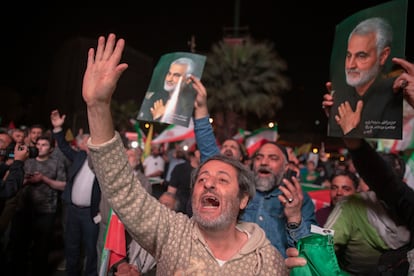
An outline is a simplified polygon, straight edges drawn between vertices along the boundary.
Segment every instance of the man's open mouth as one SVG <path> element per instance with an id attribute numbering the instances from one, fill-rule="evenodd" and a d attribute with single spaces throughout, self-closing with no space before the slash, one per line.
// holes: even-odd
<path id="1" fill-rule="evenodd" d="M 219 200 L 216 197 L 212 196 L 204 196 L 201 202 L 203 207 L 218 207 L 220 204 Z"/>

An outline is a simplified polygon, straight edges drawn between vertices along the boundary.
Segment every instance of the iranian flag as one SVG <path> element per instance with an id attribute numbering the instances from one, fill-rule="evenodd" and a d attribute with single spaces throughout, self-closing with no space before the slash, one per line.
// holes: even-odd
<path id="1" fill-rule="evenodd" d="M 137 142 L 139 147 L 142 148 L 144 147 L 145 139 L 146 141 L 146 136 L 144 132 L 141 129 L 138 121 L 134 119 L 130 119 L 130 122 L 133 127 L 134 127 L 135 131 L 136 132 L 125 132 L 125 135 L 128 140 L 132 142 L 135 141 Z"/>
<path id="2" fill-rule="evenodd" d="M 238 131 L 239 132 L 232 137 L 232 138 L 238 142 L 241 143 L 243 143 L 246 137 L 252 134 L 250 131 L 239 128 Z"/>
<path id="3" fill-rule="evenodd" d="M 263 143 L 271 141 L 276 142 L 278 138 L 278 130 L 276 125 L 275 127 L 271 128 L 261 128 L 254 131 L 246 138 L 245 145 L 249 156 L 252 156 L 260 147 Z"/>
<path id="4" fill-rule="evenodd" d="M 162 132 L 155 138 L 152 140 L 152 144 L 158 144 L 167 143 L 186 140 L 187 139 L 195 137 L 193 120 L 191 120 L 188 128 L 180 125 L 171 124 Z"/>
<path id="5" fill-rule="evenodd" d="M 377 151 L 382 151 L 396 153 L 400 151 L 404 151 L 410 149 L 414 149 L 414 111 L 411 106 L 408 106 L 408 104 L 404 99 L 403 113 L 402 140 L 384 139 L 379 139 Z"/>
<path id="6" fill-rule="evenodd" d="M 119 219 L 115 213 L 110 209 L 109 220 L 105 237 L 105 242 L 103 250 L 101 259 L 100 276 L 106 276 L 109 269 L 115 264 L 121 260 L 126 257 L 126 246 L 125 229 L 123 223 Z"/>
<path id="7" fill-rule="evenodd" d="M 139 142 L 138 143 L 140 148 L 141 146 L 141 149 L 144 145 L 146 140 L 146 136 L 144 132 L 140 129 L 139 128 L 139 132 L 125 132 L 125 135 L 128 140 L 132 142 L 133 141 Z"/>
<path id="8" fill-rule="evenodd" d="M 394 142 L 390 150 L 390 152 L 394 152 L 403 151 L 409 149 L 413 149 L 414 147 L 414 135 L 413 137 L 414 131 L 414 117 L 410 117 L 412 118 L 404 118 L 403 123 L 403 139 L 401 140 L 394 140 Z"/>

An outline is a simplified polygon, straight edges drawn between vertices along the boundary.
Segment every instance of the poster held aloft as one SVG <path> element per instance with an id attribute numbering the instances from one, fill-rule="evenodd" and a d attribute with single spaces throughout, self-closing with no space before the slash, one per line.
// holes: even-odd
<path id="1" fill-rule="evenodd" d="M 328 136 L 337 137 L 402 139 L 403 103 L 403 96 L 401 92 L 395 93 L 392 88 L 394 80 L 401 72 L 398 68 L 394 68 L 391 59 L 395 57 L 405 57 L 406 24 L 407 20 L 407 0 L 396 0 L 372 7 L 358 12 L 342 21 L 336 28 L 330 67 L 332 85 L 333 105 L 330 111 L 328 126 Z"/>
<path id="2" fill-rule="evenodd" d="M 154 70 L 149 87 L 145 95 L 136 120 L 180 125 L 185 127 L 189 126 L 193 111 L 196 93 L 188 76 L 192 75 L 200 79 L 205 65 L 206 57 L 198 54 L 183 52 L 174 52 L 162 56 Z"/>

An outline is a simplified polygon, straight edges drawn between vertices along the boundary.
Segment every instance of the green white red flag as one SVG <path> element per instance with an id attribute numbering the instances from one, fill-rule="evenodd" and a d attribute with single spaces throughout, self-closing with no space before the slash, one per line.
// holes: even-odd
<path id="1" fill-rule="evenodd" d="M 402 138 L 401 140 L 387 139 L 379 139 L 378 141 L 377 150 L 380 151 L 396 153 L 410 149 L 414 149 L 414 111 L 411 106 L 406 106 L 409 104 L 404 101 L 403 115 Z"/>
<path id="2" fill-rule="evenodd" d="M 414 147 L 414 117 L 410 118 L 404 118 L 403 121 L 403 139 L 401 140 L 394 140 L 394 142 L 390 150 L 390 152 L 394 152 L 403 151 L 409 149 L 413 149 Z"/>
<path id="3" fill-rule="evenodd" d="M 238 142 L 239 143 L 244 143 L 245 138 L 253 133 L 250 132 L 250 131 L 239 128 L 237 134 L 235 134 L 232 138 Z"/>
<path id="4" fill-rule="evenodd" d="M 108 224 L 105 237 L 105 242 L 104 247 L 102 252 L 100 272 L 99 275 L 102 276 L 106 276 L 110 268 L 115 264 L 121 260 L 126 257 L 126 246 L 125 229 L 123 223 L 119 219 L 115 213 L 111 209 L 110 211 Z"/>
<path id="5" fill-rule="evenodd" d="M 274 126 L 276 127 L 270 128 L 261 128 L 256 130 L 252 132 L 252 134 L 247 137 L 245 141 L 245 146 L 249 156 L 252 156 L 259 148 L 262 144 L 269 141 L 276 142 L 278 138 L 278 132 L 277 125 Z"/>
<path id="6" fill-rule="evenodd" d="M 158 144 L 167 143 L 186 140 L 187 139 L 195 137 L 194 130 L 194 125 L 192 120 L 191 120 L 188 128 L 180 125 L 171 124 L 163 131 L 156 137 L 152 140 L 152 144 Z"/>

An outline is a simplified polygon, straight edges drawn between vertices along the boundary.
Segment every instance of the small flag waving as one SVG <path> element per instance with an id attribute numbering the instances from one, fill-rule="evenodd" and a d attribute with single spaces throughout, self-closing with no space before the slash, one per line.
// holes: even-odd
<path id="1" fill-rule="evenodd" d="M 126 257 L 126 246 L 125 229 L 123 223 L 119 219 L 115 213 L 111 210 L 109 216 L 109 222 L 107 228 L 105 239 L 105 243 L 102 254 L 100 271 L 99 276 L 106 276 L 109 269 L 115 264 L 121 260 Z"/>
<path id="2" fill-rule="evenodd" d="M 391 148 L 390 152 L 394 152 L 403 151 L 409 149 L 413 149 L 414 147 L 414 119 L 413 117 L 411 118 L 404 118 L 403 123 L 403 139 L 401 140 L 395 140 Z"/>
<path id="3" fill-rule="evenodd" d="M 278 138 L 278 133 L 277 124 L 275 127 L 271 128 L 263 128 L 253 131 L 253 133 L 249 136 L 246 139 L 245 145 L 249 156 L 252 156 L 254 152 L 258 150 L 259 148 L 264 142 L 271 141 L 275 142 Z"/>
<path id="4" fill-rule="evenodd" d="M 137 141 L 138 145 L 139 148 L 143 148 L 145 139 L 145 135 L 139 126 L 139 122 L 138 121 L 134 119 L 130 119 L 130 121 L 133 126 L 135 130 L 135 133 L 128 133 L 127 131 L 126 135 L 129 140 L 132 140 Z"/>
<path id="5" fill-rule="evenodd" d="M 310 152 L 312 147 L 312 143 L 305 143 L 300 146 L 296 148 L 295 149 L 295 154 L 298 156 L 302 155 L 306 155 Z"/>
<path id="6" fill-rule="evenodd" d="M 238 142 L 239 143 L 243 143 L 246 137 L 252 134 L 251 133 L 250 131 L 239 128 L 237 134 L 235 134 L 232 138 Z"/>
<path id="7" fill-rule="evenodd" d="M 403 128 L 402 132 L 403 134 L 401 140 L 383 139 L 379 139 L 378 142 L 377 150 L 380 151 L 395 153 L 411 149 L 414 149 L 414 110 L 408 104 L 404 99 L 403 114 Z"/>
<path id="8" fill-rule="evenodd" d="M 68 128 L 65 135 L 65 140 L 69 142 L 72 142 L 75 138 L 70 128 Z"/>
<path id="9" fill-rule="evenodd" d="M 190 120 L 190 123 L 188 128 L 180 125 L 173 125 L 175 124 L 170 125 L 154 139 L 153 139 L 152 143 L 155 144 L 167 143 L 171 142 L 180 141 L 191 138 L 195 136 L 194 131 L 194 125 L 192 120 Z"/>

